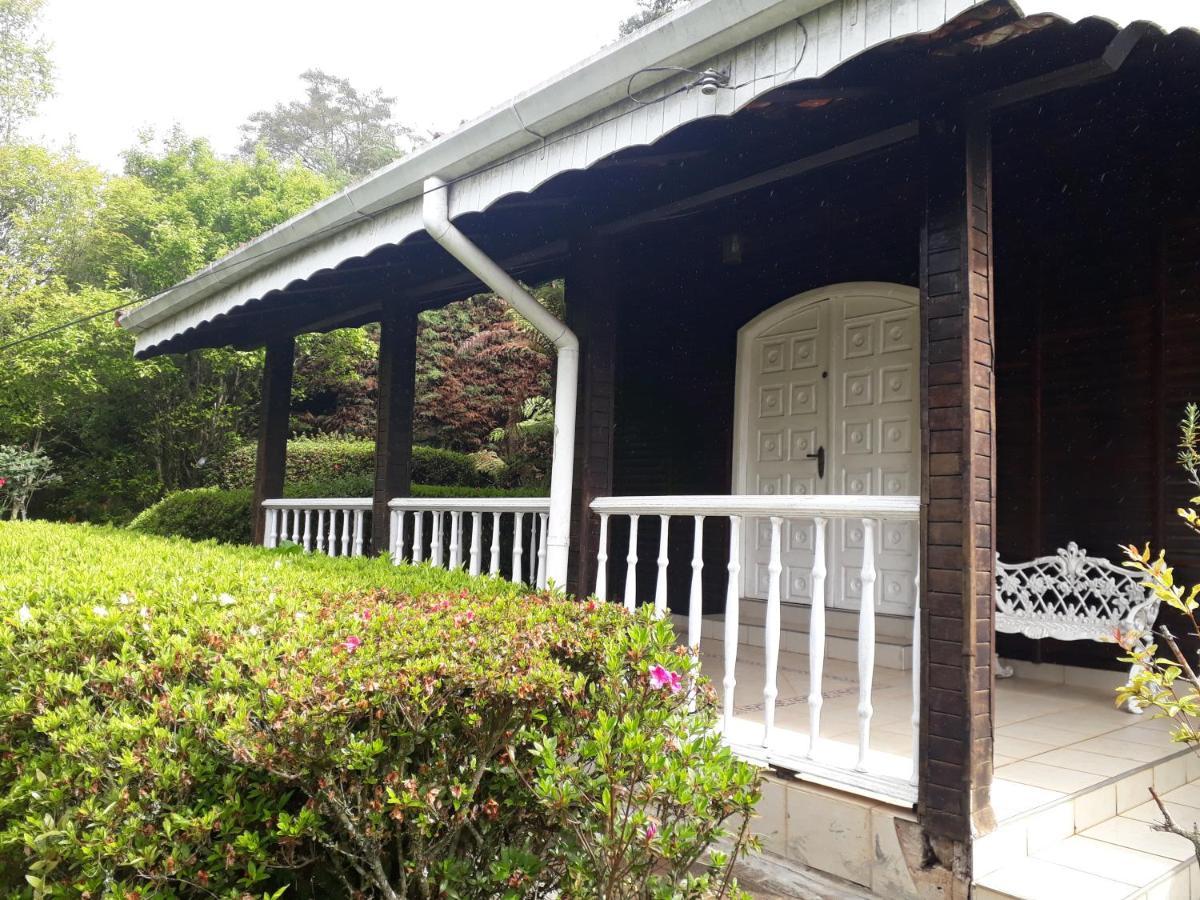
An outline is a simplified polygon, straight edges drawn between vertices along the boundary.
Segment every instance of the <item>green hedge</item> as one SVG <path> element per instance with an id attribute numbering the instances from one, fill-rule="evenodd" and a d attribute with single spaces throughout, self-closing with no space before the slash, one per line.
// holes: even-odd
<path id="1" fill-rule="evenodd" d="M 505 582 L 420 566 L 167 540 L 99 527 L 0 522 L 0 685 L 0 897 L 289 897 L 721 897 L 726 860 L 706 848 L 740 834 L 757 798 L 756 772 L 719 745 L 716 693 L 700 680 L 693 713 L 683 683 L 695 675 L 688 654 L 677 652 L 669 623 L 609 606 L 528 593 Z"/>
<path id="2" fill-rule="evenodd" d="M 176 536 L 194 540 L 211 540 L 231 544 L 248 544 L 252 541 L 251 514 L 252 491 L 247 489 L 198 488 L 171 493 L 138 515 L 128 527 L 137 532 L 166 537 Z M 285 488 L 285 496 L 298 498 L 369 497 L 373 491 L 372 476 L 344 476 L 324 482 L 307 482 Z M 506 489 L 485 487 L 479 488 L 413 484 L 412 497 L 475 497 L 488 498 L 545 496 L 544 490 L 537 488 Z"/>
<path id="3" fill-rule="evenodd" d="M 288 442 L 285 483 L 329 483 L 342 478 L 374 477 L 374 443 L 366 440 L 328 437 L 294 439 Z M 474 460 L 468 454 L 417 445 L 412 448 L 412 482 L 434 485 L 483 486 L 489 478 L 478 471 Z M 252 444 L 235 449 L 218 468 L 216 477 L 220 486 L 230 488 L 251 487 L 254 480 L 256 449 Z"/>

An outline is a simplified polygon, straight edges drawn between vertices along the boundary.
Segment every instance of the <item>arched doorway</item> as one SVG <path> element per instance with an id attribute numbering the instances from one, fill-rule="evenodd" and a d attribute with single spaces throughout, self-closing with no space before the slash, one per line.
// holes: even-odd
<path id="1" fill-rule="evenodd" d="M 919 493 L 919 294 L 915 287 L 886 283 L 858 282 L 832 285 L 797 295 L 767 310 L 741 328 L 738 335 L 733 472 L 733 493 L 909 495 Z M 882 523 L 880 533 L 878 611 L 902 615 L 912 613 L 917 529 L 912 523 Z M 831 607 L 852 610 L 859 608 L 862 528 L 856 521 L 830 523 L 826 604 Z M 782 600 L 793 603 L 809 603 L 814 523 L 795 519 L 784 524 Z M 769 523 L 764 519 L 746 523 L 743 596 L 766 598 L 768 581 Z"/>

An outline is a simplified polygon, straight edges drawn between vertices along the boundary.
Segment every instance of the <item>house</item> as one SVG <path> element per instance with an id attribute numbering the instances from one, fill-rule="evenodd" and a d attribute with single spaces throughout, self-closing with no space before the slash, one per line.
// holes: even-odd
<path id="1" fill-rule="evenodd" d="M 1173 470 L 1174 423 L 1185 401 L 1200 396 L 1200 39 L 1195 6 L 1177 3 L 1180 21 L 1136 22 L 1147 5 L 1117 2 L 1121 22 L 1020 9 L 1013 0 L 700 0 L 285 223 L 124 316 L 142 357 L 212 346 L 266 347 L 256 493 L 256 537 L 269 544 L 287 538 L 332 555 L 370 551 L 489 572 L 672 611 L 724 695 L 726 736 L 739 751 L 772 767 L 758 828 L 772 854 L 832 873 L 887 897 L 1200 897 L 1200 873 L 1184 840 L 1149 832 L 1148 785 L 1200 809 L 1200 764 L 1167 741 L 1163 725 L 1113 708 L 1118 673 L 1094 667 L 1119 651 L 1091 640 L 1053 645 L 996 632 L 995 564 L 1071 553 L 1070 542 L 1112 558 L 1119 543 L 1148 539 L 1171 548 L 1180 567 L 1198 566 L 1172 515 L 1186 489 Z M 419 500 L 408 497 L 416 314 L 486 289 L 498 291 L 553 340 L 558 351 L 553 485 L 544 501 Z M 374 498 L 281 501 L 294 335 L 381 322 L 377 474 Z M 521 284 L 565 278 L 567 322 L 534 307 Z M 1013 663 L 1017 677 L 997 681 L 998 652 Z"/>

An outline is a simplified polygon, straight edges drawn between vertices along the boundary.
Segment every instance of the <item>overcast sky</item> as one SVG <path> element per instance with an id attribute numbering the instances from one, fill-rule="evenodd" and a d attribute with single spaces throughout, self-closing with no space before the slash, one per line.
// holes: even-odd
<path id="1" fill-rule="evenodd" d="M 162 132 L 178 122 L 188 133 L 209 138 L 220 152 L 231 152 L 239 145 L 239 126 L 251 112 L 300 96 L 299 73 L 312 66 L 349 79 L 360 91 L 378 87 L 397 97 L 396 116 L 408 125 L 445 131 L 557 73 L 615 39 L 619 21 L 636 9 L 633 0 L 262 0 L 47 0 L 43 31 L 53 43 L 57 93 L 26 133 L 59 146 L 72 139 L 82 156 L 109 169 L 120 169 L 120 152 L 134 143 L 139 129 L 150 127 Z M 1030 13 L 1049 8 L 1073 18 L 1095 12 L 1124 22 L 1141 15 L 1172 27 L 1184 19 L 1197 20 L 1200 0 L 1027 0 L 1021 6 Z"/>
<path id="2" fill-rule="evenodd" d="M 42 30 L 52 42 L 57 94 L 25 130 L 30 137 L 59 145 L 72 138 L 82 156 L 111 170 L 121 167 L 120 152 L 133 144 L 140 128 L 166 129 L 178 122 L 191 134 L 208 137 L 221 152 L 232 152 L 239 143 L 239 125 L 253 112 L 302 95 L 298 74 L 311 66 L 348 78 L 360 90 L 381 87 L 396 98 L 397 119 L 418 127 L 446 131 L 565 68 L 616 38 L 619 21 L 636 9 L 633 0 L 237 0 L 47 0 Z"/>

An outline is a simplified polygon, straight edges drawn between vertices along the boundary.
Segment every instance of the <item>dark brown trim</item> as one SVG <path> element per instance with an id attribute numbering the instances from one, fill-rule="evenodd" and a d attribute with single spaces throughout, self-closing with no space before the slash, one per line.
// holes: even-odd
<path id="1" fill-rule="evenodd" d="M 918 126 L 915 121 L 902 124 L 726 184 L 677 201 L 599 226 L 596 231 L 600 234 L 609 235 L 630 230 L 645 224 L 686 213 L 736 195 L 817 170 L 827 166 L 879 152 L 917 137 Z"/>
<path id="2" fill-rule="evenodd" d="M 571 531 L 574 536 L 569 550 L 567 590 L 578 596 L 586 596 L 594 589 L 599 536 L 597 517 L 589 510 L 592 499 L 613 494 L 613 435 L 615 412 L 616 323 L 618 304 L 614 289 L 613 260 L 605 243 L 595 238 L 574 241 L 565 283 L 567 323 L 580 339 L 580 378 L 577 411 L 575 463 Z"/>
<path id="3" fill-rule="evenodd" d="M 415 367 L 417 320 L 415 313 L 408 304 L 391 303 L 386 306 L 380 324 L 380 339 L 377 376 L 376 470 L 372 514 L 372 553 L 378 555 L 388 552 L 390 542 L 390 518 L 387 505 L 392 498 L 408 496 L 411 490 L 411 457 L 415 387 Z"/>
<path id="4" fill-rule="evenodd" d="M 923 539 L 922 665 L 923 707 L 920 728 L 920 777 L 918 813 L 926 832 L 964 844 L 995 827 L 990 802 L 992 755 L 994 452 L 994 410 L 990 136 L 986 118 L 949 114 L 930 118 L 921 126 L 926 193 L 920 264 L 922 354 L 923 495 L 927 508 Z"/>
<path id="5" fill-rule="evenodd" d="M 265 533 L 265 524 L 262 508 L 262 501 L 282 497 L 285 477 L 286 457 L 295 346 L 292 337 L 267 343 L 264 359 L 261 393 L 262 397 L 251 514 L 253 540 L 256 545 L 262 545 Z"/>

